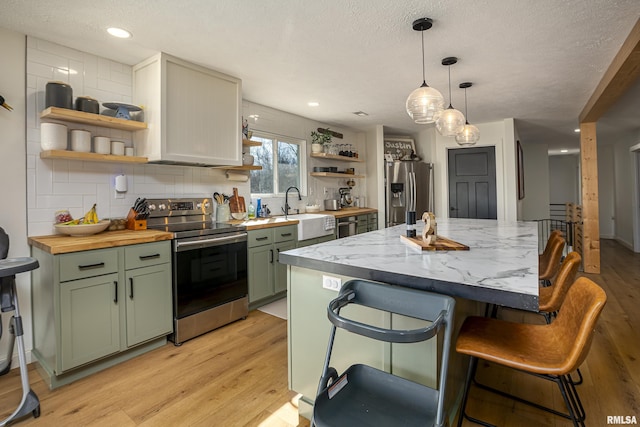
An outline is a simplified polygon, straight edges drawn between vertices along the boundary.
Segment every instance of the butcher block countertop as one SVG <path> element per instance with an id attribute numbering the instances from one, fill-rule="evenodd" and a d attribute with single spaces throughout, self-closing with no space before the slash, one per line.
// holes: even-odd
<path id="1" fill-rule="evenodd" d="M 373 208 L 361 207 L 345 207 L 340 210 L 336 211 L 321 211 L 316 213 L 323 214 L 332 215 L 336 218 L 340 218 L 365 214 L 374 213 L 378 212 L 378 210 Z"/>
<path id="2" fill-rule="evenodd" d="M 173 239 L 173 234 L 162 231 L 148 229 L 146 230 L 128 230 L 108 231 L 88 236 L 71 236 L 59 234 L 53 235 L 29 237 L 28 240 L 29 245 L 40 249 L 53 255 L 69 253 L 90 250 L 153 242 L 168 240 Z"/>
<path id="3" fill-rule="evenodd" d="M 267 218 L 262 218 L 247 220 L 232 220 L 228 222 L 229 224 L 245 226 L 247 230 L 252 230 L 290 225 L 296 225 L 299 221 L 295 219 L 295 215 L 289 215 L 288 220 L 283 216 L 275 216 Z M 353 207 L 349 207 L 336 211 L 326 211 L 312 212 L 318 214 L 331 215 L 336 218 L 340 218 L 378 212 L 377 209 L 362 207 L 363 208 Z"/>
<path id="4" fill-rule="evenodd" d="M 262 218 L 247 220 L 232 220 L 228 222 L 229 224 L 245 226 L 247 230 L 253 230 L 276 227 L 284 226 L 289 225 L 297 225 L 300 221 L 292 219 L 287 219 L 283 216 L 275 216 L 277 217 Z"/>

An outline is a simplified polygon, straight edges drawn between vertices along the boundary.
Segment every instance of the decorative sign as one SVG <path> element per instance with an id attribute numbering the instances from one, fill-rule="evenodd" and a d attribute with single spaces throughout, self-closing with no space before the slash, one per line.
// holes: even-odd
<path id="1" fill-rule="evenodd" d="M 413 139 L 389 139 L 384 141 L 384 153 L 386 160 L 390 155 L 393 160 L 414 160 L 417 158 L 415 150 L 415 145 Z"/>

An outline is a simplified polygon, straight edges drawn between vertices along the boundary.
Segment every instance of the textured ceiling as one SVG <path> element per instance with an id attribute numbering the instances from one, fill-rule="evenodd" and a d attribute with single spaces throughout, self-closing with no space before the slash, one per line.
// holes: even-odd
<path id="1" fill-rule="evenodd" d="M 85 0 L 1 0 L 0 26 L 132 65 L 160 50 L 241 78 L 245 99 L 337 126 L 365 129 L 379 123 L 394 133 L 413 133 L 422 129 L 405 114 L 405 97 L 422 82 L 420 33 L 410 27 L 416 18 L 429 17 L 435 22 L 432 29 L 424 33 L 427 84 L 440 90 L 448 101 L 447 69 L 439 63 L 446 56 L 458 56 L 459 62 L 451 68 L 453 106 L 464 109 L 464 92 L 457 87 L 460 82 L 473 81 L 473 87 L 467 90 L 469 121 L 474 124 L 515 117 L 522 141 L 547 143 L 553 148 L 578 147 L 578 136 L 572 131 L 578 124 L 578 115 L 640 15 L 640 0 L 403 0 L 183 0 L 89 1 Z M 120 26 L 134 33 L 131 40 L 112 39 L 104 30 L 107 26 Z M 636 112 L 635 121 L 625 121 L 625 126 L 640 126 Z M 361 110 L 370 114 L 360 118 L 351 113 Z M 307 101 L 319 101 L 320 107 L 307 107 Z M 637 102 L 638 97 L 629 97 L 628 102 Z"/>

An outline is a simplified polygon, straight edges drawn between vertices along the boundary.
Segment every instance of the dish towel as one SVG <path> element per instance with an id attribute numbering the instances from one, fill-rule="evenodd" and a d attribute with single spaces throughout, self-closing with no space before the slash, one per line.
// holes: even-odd
<path id="1" fill-rule="evenodd" d="M 325 217 L 324 230 L 328 230 L 335 229 L 335 218 L 336 217 L 329 215 Z"/>

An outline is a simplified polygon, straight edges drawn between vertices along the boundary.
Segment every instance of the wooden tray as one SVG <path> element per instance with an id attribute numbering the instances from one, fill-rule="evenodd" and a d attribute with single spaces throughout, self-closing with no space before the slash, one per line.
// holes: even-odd
<path id="1" fill-rule="evenodd" d="M 470 248 L 465 245 L 442 236 L 437 236 L 436 244 L 432 245 L 428 245 L 423 241 L 421 237 L 410 238 L 404 235 L 400 235 L 401 240 L 406 243 L 416 248 L 420 249 L 424 251 L 434 251 L 457 250 L 470 250 Z"/>

